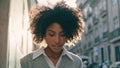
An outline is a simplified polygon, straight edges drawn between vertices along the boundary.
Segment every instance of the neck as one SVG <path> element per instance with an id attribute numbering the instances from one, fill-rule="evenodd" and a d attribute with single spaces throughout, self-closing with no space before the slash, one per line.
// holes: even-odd
<path id="1" fill-rule="evenodd" d="M 45 47 L 45 52 L 46 54 L 53 63 L 55 66 L 57 64 L 58 60 L 59 59 L 61 54 L 62 54 L 63 50 L 62 50 L 59 52 L 53 52 L 48 46 L 46 49 Z"/>
<path id="2" fill-rule="evenodd" d="M 53 52 L 48 46 L 46 49 L 45 47 L 45 52 L 48 57 L 55 58 L 59 58 L 63 51 L 62 49 L 61 51 L 56 53 L 57 52 Z"/>

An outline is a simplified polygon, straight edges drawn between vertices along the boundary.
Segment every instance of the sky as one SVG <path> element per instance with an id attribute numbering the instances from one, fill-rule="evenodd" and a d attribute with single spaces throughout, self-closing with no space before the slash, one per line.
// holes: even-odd
<path id="1" fill-rule="evenodd" d="M 52 5 L 56 4 L 56 2 L 62 1 L 60 0 L 37 0 L 40 5 L 48 5 L 48 2 L 52 4 Z M 76 0 L 63 0 L 66 1 L 67 4 L 72 7 L 77 7 Z"/>

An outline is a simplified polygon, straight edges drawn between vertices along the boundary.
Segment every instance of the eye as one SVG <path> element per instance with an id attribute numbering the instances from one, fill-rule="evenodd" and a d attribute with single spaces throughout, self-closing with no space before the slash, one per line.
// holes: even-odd
<path id="1" fill-rule="evenodd" d="M 60 35 L 60 36 L 65 37 L 65 34 L 62 32 Z"/>
<path id="2" fill-rule="evenodd" d="M 54 36 L 54 33 L 53 34 L 52 32 L 47 34 L 52 37 Z"/>

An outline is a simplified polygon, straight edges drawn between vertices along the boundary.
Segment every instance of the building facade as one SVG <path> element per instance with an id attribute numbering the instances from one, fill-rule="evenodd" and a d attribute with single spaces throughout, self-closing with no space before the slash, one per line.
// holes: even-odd
<path id="1" fill-rule="evenodd" d="M 20 68 L 20 58 L 27 54 L 31 52 L 33 47 L 33 44 L 31 36 L 30 31 L 28 31 L 29 23 L 30 25 L 29 20 L 29 18 L 28 13 L 31 6 L 36 3 L 35 1 L 31 0 L 0 0 L 0 68 Z"/>
<path id="2" fill-rule="evenodd" d="M 78 45 L 70 49 L 70 51 L 71 51 L 77 54 L 87 56 L 89 57 L 89 63 L 98 62 L 96 63 L 101 63 L 105 62 L 112 63 L 118 61 L 120 61 L 120 1 L 118 0 L 78 0 L 77 3 L 79 8 L 81 8 L 81 9 L 85 23 L 85 32 L 83 34 L 82 39 Z M 79 45 L 80 46 L 79 48 L 81 49 L 78 49 L 78 47 Z M 82 2 L 79 2 L 80 1 Z"/>

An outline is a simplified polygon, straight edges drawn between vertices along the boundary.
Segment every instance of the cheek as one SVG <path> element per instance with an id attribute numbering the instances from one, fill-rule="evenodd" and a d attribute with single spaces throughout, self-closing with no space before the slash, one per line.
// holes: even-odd
<path id="1" fill-rule="evenodd" d="M 66 38 L 62 38 L 61 41 L 61 43 L 64 43 L 68 40 Z"/>
<path id="2" fill-rule="evenodd" d="M 48 45 L 52 40 L 50 37 L 45 37 L 45 40 Z"/>

